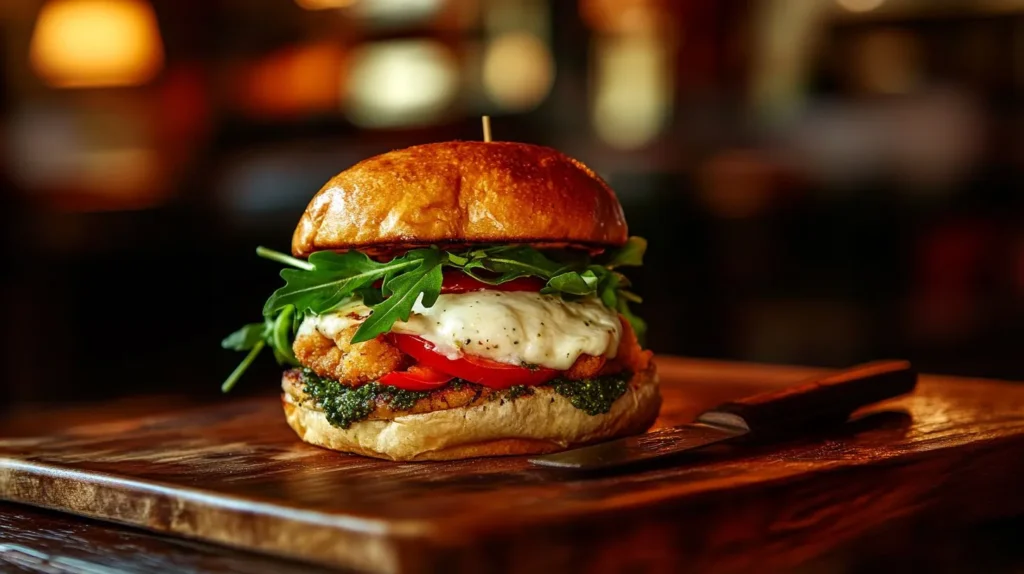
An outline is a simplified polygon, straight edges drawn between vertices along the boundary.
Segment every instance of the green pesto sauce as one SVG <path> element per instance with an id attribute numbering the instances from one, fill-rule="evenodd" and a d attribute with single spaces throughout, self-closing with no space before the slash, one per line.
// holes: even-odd
<path id="1" fill-rule="evenodd" d="M 430 395 L 430 391 L 409 391 L 373 382 L 354 388 L 330 379 L 320 377 L 308 369 L 302 369 L 301 375 L 304 391 L 325 414 L 330 424 L 347 430 L 353 423 L 365 420 L 380 401 L 396 410 L 407 410 L 412 408 L 417 401 Z M 556 379 L 546 384 L 559 394 L 568 399 L 573 406 L 592 416 L 609 412 L 613 403 L 625 393 L 632 373 L 624 372 L 611 375 L 581 380 Z M 535 388 L 524 385 L 516 385 L 504 390 L 491 393 L 489 400 L 509 401 L 535 394 Z M 456 390 L 477 386 L 461 379 L 453 379 L 447 387 Z"/>
<path id="2" fill-rule="evenodd" d="M 580 380 L 572 380 L 556 379 L 549 383 L 556 392 L 569 400 L 573 406 L 592 416 L 609 412 L 613 403 L 626 392 L 632 373 L 625 372 Z"/>
<path id="3" fill-rule="evenodd" d="M 308 369 L 303 369 L 301 375 L 305 393 L 310 396 L 318 407 L 323 410 L 329 423 L 339 428 L 348 429 L 353 423 L 366 419 L 374 409 L 376 403 L 381 400 L 395 410 L 406 410 L 412 408 L 419 399 L 427 397 L 430 392 L 410 391 L 373 382 L 354 388 L 330 379 L 320 377 Z"/>
<path id="4" fill-rule="evenodd" d="M 508 388 L 505 392 L 504 398 L 507 400 L 512 400 L 524 396 L 532 396 L 534 393 L 534 389 L 525 385 L 516 385 Z"/>
<path id="5" fill-rule="evenodd" d="M 507 400 L 510 401 L 525 396 L 532 396 L 535 392 L 534 388 L 526 385 L 514 385 L 503 390 L 492 392 L 487 399 L 491 401 L 499 400 L 503 402 Z"/>

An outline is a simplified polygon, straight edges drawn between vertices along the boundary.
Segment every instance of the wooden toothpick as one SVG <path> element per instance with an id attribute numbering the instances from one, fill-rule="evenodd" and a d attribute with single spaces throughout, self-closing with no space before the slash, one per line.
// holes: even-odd
<path id="1" fill-rule="evenodd" d="M 484 142 L 491 142 L 492 140 L 491 134 L 490 117 L 485 114 L 482 118 L 483 134 Z"/>

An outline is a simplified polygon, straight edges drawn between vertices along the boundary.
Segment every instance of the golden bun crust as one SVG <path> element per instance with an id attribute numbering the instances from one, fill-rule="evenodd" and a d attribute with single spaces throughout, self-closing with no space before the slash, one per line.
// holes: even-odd
<path id="1" fill-rule="evenodd" d="M 621 205 L 608 185 L 585 165 L 551 148 L 520 143 L 452 141 L 415 146 L 378 155 L 362 161 L 331 178 L 310 201 L 293 234 L 292 253 L 301 258 L 315 251 L 359 249 L 373 254 L 433 244 L 445 246 L 478 243 L 522 243 L 545 247 L 580 247 L 594 251 L 623 244 L 629 236 Z"/>
<path id="2" fill-rule="evenodd" d="M 654 422 L 662 405 L 656 370 L 653 363 L 648 370 L 634 375 L 625 394 L 616 401 L 608 413 L 591 416 L 571 405 L 570 401 L 547 387 L 536 387 L 534 395 L 469 407 L 448 409 L 419 414 L 400 416 L 390 420 L 363 420 L 343 429 L 330 425 L 323 412 L 297 404 L 287 393 L 282 396 L 287 422 L 304 442 L 338 451 L 397 461 L 448 460 L 482 457 L 550 453 L 580 445 L 645 432 Z"/>

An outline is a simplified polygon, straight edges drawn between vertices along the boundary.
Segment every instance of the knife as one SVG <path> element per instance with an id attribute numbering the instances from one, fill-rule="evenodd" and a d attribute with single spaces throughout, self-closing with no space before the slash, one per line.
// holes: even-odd
<path id="1" fill-rule="evenodd" d="M 803 433 L 811 433 L 846 422 L 853 412 L 864 406 L 912 392 L 917 385 L 917 374 L 908 361 L 878 361 L 859 365 L 821 377 L 814 377 L 793 387 L 770 391 L 720 405 L 699 415 L 693 422 L 634 436 L 529 459 L 533 465 L 580 471 L 604 470 L 665 457 L 717 443 L 739 441 L 772 442 Z"/>

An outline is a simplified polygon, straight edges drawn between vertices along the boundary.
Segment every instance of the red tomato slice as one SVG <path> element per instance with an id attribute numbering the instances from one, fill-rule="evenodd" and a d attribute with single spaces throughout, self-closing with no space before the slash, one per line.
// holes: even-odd
<path id="1" fill-rule="evenodd" d="M 522 277 L 496 285 L 490 285 L 477 280 L 461 272 L 445 272 L 442 287 L 442 293 L 460 293 L 483 290 L 508 291 L 527 291 L 536 292 L 541 290 L 546 284 L 543 280 L 533 277 Z"/>
<path id="2" fill-rule="evenodd" d="M 558 375 L 559 371 L 547 368 L 530 369 L 493 361 L 479 357 L 467 356 L 452 360 L 434 351 L 433 345 L 422 338 L 411 335 L 392 334 L 393 339 L 400 350 L 416 359 L 421 365 L 494 389 L 502 389 L 517 385 L 535 386 L 550 381 Z"/>
<path id="3" fill-rule="evenodd" d="M 405 371 L 393 371 L 381 377 L 379 381 L 381 384 L 393 386 L 401 389 L 413 391 L 421 391 L 432 390 L 443 386 L 454 377 L 448 374 L 420 365 L 412 365 Z"/>

